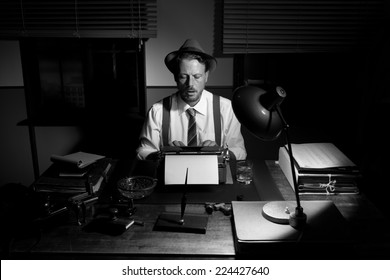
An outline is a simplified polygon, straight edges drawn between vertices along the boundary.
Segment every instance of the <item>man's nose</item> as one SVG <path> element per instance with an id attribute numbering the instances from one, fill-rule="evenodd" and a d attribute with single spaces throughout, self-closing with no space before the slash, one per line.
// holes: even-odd
<path id="1" fill-rule="evenodd" d="M 193 85 L 194 85 L 194 78 L 190 76 L 189 76 L 187 80 L 187 86 L 190 87 Z"/>

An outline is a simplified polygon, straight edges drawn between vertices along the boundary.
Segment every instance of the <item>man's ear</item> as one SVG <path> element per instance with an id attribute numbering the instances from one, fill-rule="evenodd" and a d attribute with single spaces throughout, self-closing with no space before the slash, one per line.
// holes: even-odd
<path id="1" fill-rule="evenodd" d="M 209 74 L 209 71 L 205 72 L 205 83 L 207 83 Z"/>

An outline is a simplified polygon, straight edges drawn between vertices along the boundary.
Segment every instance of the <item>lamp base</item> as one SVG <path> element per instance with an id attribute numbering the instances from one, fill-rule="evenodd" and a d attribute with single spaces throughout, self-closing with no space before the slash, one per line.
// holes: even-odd
<path id="1" fill-rule="evenodd" d="M 181 221 L 181 215 L 178 213 L 172 213 L 164 212 L 159 215 L 153 230 L 162 231 L 182 232 L 193 233 L 198 233 L 205 234 L 207 226 L 208 220 L 208 216 L 200 214 L 184 214 L 184 222 Z"/>
<path id="2" fill-rule="evenodd" d="M 263 216 L 268 220 L 275 223 L 282 224 L 289 224 L 290 215 L 293 210 L 295 207 L 296 203 L 284 201 L 275 201 L 267 203 L 263 206 L 262 212 Z"/>
<path id="3" fill-rule="evenodd" d="M 303 208 L 301 207 L 296 207 L 295 212 L 290 215 L 289 223 L 290 225 L 291 226 L 297 229 L 302 229 L 306 224 L 307 217 L 305 213 L 303 212 Z"/>
<path id="4" fill-rule="evenodd" d="M 295 228 L 301 228 L 306 222 L 307 216 L 303 213 L 303 209 L 296 209 L 296 202 L 278 201 L 274 201 L 272 202 L 266 203 L 263 207 L 262 211 L 262 215 L 268 220 L 275 223 L 282 224 L 289 224 Z"/>

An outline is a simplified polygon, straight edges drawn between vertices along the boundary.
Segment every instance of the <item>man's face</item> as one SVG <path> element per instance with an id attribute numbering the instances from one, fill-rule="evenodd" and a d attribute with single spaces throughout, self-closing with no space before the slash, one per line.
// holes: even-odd
<path id="1" fill-rule="evenodd" d="M 183 100 L 192 107 L 196 105 L 199 101 L 208 78 L 208 72 L 205 71 L 205 65 L 200 63 L 195 59 L 183 59 L 179 65 L 179 70 L 177 75 L 175 78 L 180 95 Z"/>

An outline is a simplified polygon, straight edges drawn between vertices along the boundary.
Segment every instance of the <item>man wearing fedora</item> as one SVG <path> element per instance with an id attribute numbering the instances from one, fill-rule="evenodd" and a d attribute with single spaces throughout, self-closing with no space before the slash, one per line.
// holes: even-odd
<path id="1" fill-rule="evenodd" d="M 209 74 L 216 68 L 217 62 L 214 57 L 205 53 L 197 40 L 187 39 L 179 50 L 169 53 L 165 58 L 165 63 L 167 67 L 173 74 L 177 85 L 178 91 L 170 96 L 154 104 L 150 109 L 140 135 L 140 144 L 137 150 L 137 158 L 142 159 L 152 158 L 165 146 L 213 146 L 228 147 L 231 154 L 238 160 L 246 159 L 246 152 L 242 135 L 240 130 L 241 126 L 233 112 L 230 100 L 213 94 L 205 89 Z"/>

